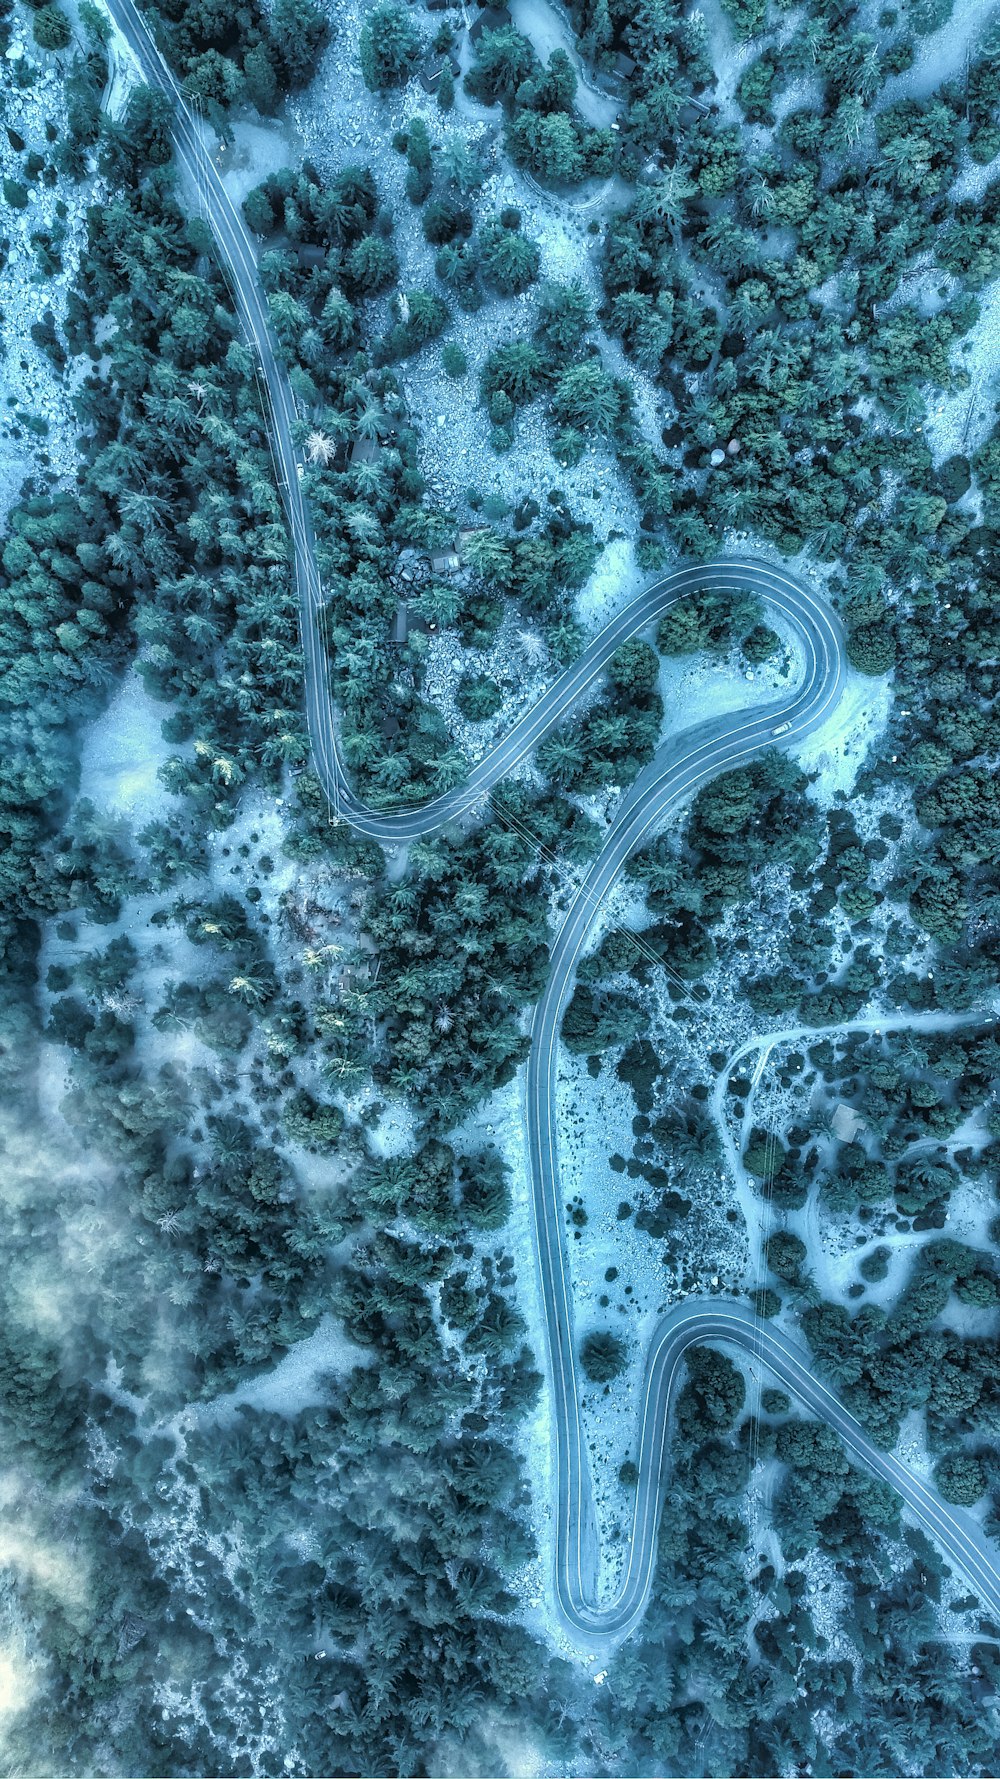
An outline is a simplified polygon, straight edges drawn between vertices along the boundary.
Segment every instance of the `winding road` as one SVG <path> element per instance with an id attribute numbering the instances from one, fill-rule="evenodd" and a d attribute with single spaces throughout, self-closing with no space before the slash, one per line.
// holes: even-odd
<path id="1" fill-rule="evenodd" d="M 824 601 L 789 573 L 759 561 L 726 560 L 673 572 L 637 595 L 457 787 L 417 809 L 375 810 L 358 799 L 342 761 L 321 627 L 323 600 L 309 512 L 300 483 L 304 465 L 295 443 L 295 402 L 272 334 L 257 271 L 257 247 L 228 196 L 204 136 L 132 0 L 105 0 L 105 5 L 146 82 L 174 101 L 174 138 L 178 164 L 200 193 L 243 324 L 258 354 L 272 415 L 272 440 L 292 539 L 304 662 L 306 707 L 315 766 L 336 816 L 364 835 L 395 842 L 431 832 L 469 812 L 565 715 L 604 669 L 619 643 L 647 627 L 694 588 L 756 591 L 794 630 L 806 668 L 784 699 L 764 708 L 727 714 L 668 739 L 622 802 L 601 852 L 578 888 L 553 945 L 550 978 L 535 1013 L 526 1081 L 526 1114 L 536 1242 L 546 1327 L 555 1445 L 554 1605 L 570 1642 L 584 1653 L 602 1654 L 636 1628 L 644 1612 L 655 1564 L 658 1515 L 668 1461 L 667 1442 L 671 1397 L 689 1346 L 707 1341 L 726 1342 L 752 1354 L 809 1409 L 835 1428 L 858 1461 L 893 1485 L 910 1513 L 967 1579 L 991 1614 L 1000 1619 L 1000 1559 L 971 1517 L 943 1502 L 932 1487 L 874 1444 L 812 1368 L 810 1357 L 784 1332 L 760 1321 L 746 1305 L 719 1298 L 692 1298 L 665 1315 L 655 1330 L 647 1360 L 637 1443 L 638 1482 L 628 1562 L 619 1595 L 608 1603 L 597 1598 L 598 1553 L 589 1468 L 581 1420 L 572 1306 L 563 1236 L 554 1089 L 561 1015 L 595 918 L 631 853 L 707 781 L 779 740 L 783 748 L 798 742 L 827 719 L 838 701 L 845 667 L 841 625 Z"/>

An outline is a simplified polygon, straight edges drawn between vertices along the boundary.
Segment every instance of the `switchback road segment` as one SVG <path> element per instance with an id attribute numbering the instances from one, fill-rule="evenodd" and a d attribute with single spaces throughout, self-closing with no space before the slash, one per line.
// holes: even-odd
<path id="1" fill-rule="evenodd" d="M 990 1613 L 1000 1619 L 1000 1571 L 996 1552 L 972 1517 L 945 1503 L 931 1485 L 873 1442 L 813 1369 L 810 1357 L 785 1333 L 758 1319 L 747 1305 L 718 1298 L 690 1298 L 659 1321 L 647 1357 L 636 1449 L 639 1475 L 628 1558 L 621 1589 L 610 1602 L 598 1599 L 598 1556 L 589 1465 L 582 1428 L 572 1306 L 562 1229 L 555 1091 L 559 1025 L 572 980 L 594 920 L 632 852 L 708 780 L 774 746 L 791 747 L 830 718 L 845 676 L 841 625 L 824 599 L 788 571 L 757 560 L 728 559 L 678 568 L 635 596 L 461 784 L 418 808 L 374 809 L 357 796 L 343 764 L 322 629 L 324 600 L 295 434 L 296 410 L 257 273 L 257 247 L 224 185 L 197 117 L 164 60 L 134 0 L 104 0 L 146 82 L 172 99 L 175 153 L 182 170 L 199 190 L 241 320 L 257 354 L 270 407 L 272 441 L 291 535 L 304 661 L 305 701 L 315 768 L 336 815 L 361 834 L 392 843 L 430 833 L 476 809 L 488 792 L 566 716 L 624 641 L 652 625 L 675 603 L 697 589 L 755 592 L 783 617 L 796 635 L 806 670 L 785 697 L 766 707 L 725 714 L 668 739 L 626 797 L 554 940 L 549 980 L 535 1014 L 526 1082 L 526 1110 L 534 1223 L 546 1330 L 555 1444 L 554 1603 L 568 1637 L 585 1653 L 603 1653 L 637 1628 L 645 1609 L 654 1570 L 658 1520 L 669 1468 L 668 1435 L 672 1395 L 688 1348 L 709 1340 L 753 1353 L 803 1404 L 837 1430 L 856 1460 L 894 1486 L 910 1514 L 968 1580 Z"/>

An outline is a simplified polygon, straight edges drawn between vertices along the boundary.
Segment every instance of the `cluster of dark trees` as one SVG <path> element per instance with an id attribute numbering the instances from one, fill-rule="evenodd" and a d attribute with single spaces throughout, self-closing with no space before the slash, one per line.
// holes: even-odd
<path id="1" fill-rule="evenodd" d="M 360 63 L 365 82 L 372 91 L 383 92 L 404 85 L 415 71 L 422 47 L 422 38 L 406 8 L 392 0 L 371 8 L 361 30 L 358 47 Z"/>
<path id="2" fill-rule="evenodd" d="M 574 185 L 589 177 L 610 175 L 616 169 L 618 158 L 616 137 L 611 130 L 588 127 L 574 107 L 577 81 L 570 57 L 563 49 L 555 49 L 543 67 L 528 39 L 510 23 L 483 31 L 476 46 L 476 60 L 462 80 L 466 93 L 484 105 L 503 104 L 506 118 L 506 143 L 513 161 L 545 184 Z"/>
<path id="3" fill-rule="evenodd" d="M 265 932 L 238 898 L 207 894 L 179 900 L 156 916 L 160 930 L 174 924 L 204 957 L 195 981 L 166 981 L 159 1007 L 145 1004 L 137 949 L 126 936 L 49 970 L 47 986 L 53 997 L 44 1036 L 70 1053 L 69 1087 L 60 1107 L 82 1150 L 115 1171 L 119 1215 L 132 1232 L 103 1283 L 109 1297 L 89 1340 L 110 1339 L 124 1374 L 140 1391 L 150 1331 L 132 1319 L 127 1337 L 118 1325 L 132 1297 L 115 1295 L 118 1268 L 132 1268 L 151 1301 L 164 1297 L 191 1317 L 185 1337 L 165 1326 L 156 1392 L 165 1408 L 172 1400 L 210 1395 L 238 1377 L 243 1366 L 263 1363 L 315 1325 L 327 1276 L 329 1243 L 344 1236 L 328 1198 L 301 1195 L 293 1168 L 276 1145 L 283 1139 L 330 1151 L 354 1152 L 338 1108 L 299 1088 L 289 1063 L 307 1055 L 315 1061 L 335 1054 L 334 1007 L 305 1005 L 279 978 Z M 191 1032 L 216 1055 L 214 1067 L 146 1062 L 148 1025 L 164 1034 Z M 239 1068 L 248 1085 L 258 1119 L 236 1095 Z M 282 1124 L 263 1132 L 259 1120 L 273 1117 L 284 1098 Z M 262 1054 L 253 1041 L 267 1035 Z"/>
<path id="4" fill-rule="evenodd" d="M 699 74 L 685 70 L 680 27 L 664 6 L 647 6 L 633 23 L 609 17 L 612 43 L 631 28 L 644 37 L 621 135 L 626 152 L 634 124 L 646 121 L 639 89 L 668 69 L 676 82 L 672 127 L 658 132 L 659 166 L 645 170 L 632 206 L 611 218 L 605 234 L 606 321 L 636 360 L 671 392 L 678 422 L 664 437 L 671 456 L 658 462 L 648 446 L 634 451 L 632 468 L 652 524 L 666 524 L 685 550 L 709 552 L 727 525 L 753 526 L 791 554 L 806 545 L 828 560 L 847 555 L 873 582 L 856 612 L 848 605 L 854 656 L 866 671 L 882 672 L 894 657 L 891 618 L 879 588 L 886 575 L 907 584 L 939 574 L 930 562 L 962 546 L 971 522 L 954 508 L 962 490 L 949 466 L 937 473 L 919 432 L 927 383 L 952 386 L 951 348 L 975 318 L 974 291 L 997 262 L 1000 240 L 992 189 L 981 210 L 949 204 L 946 194 L 965 144 L 987 126 L 996 77 L 987 53 L 973 63 L 972 90 L 984 93 L 977 109 L 957 81 L 926 102 L 904 101 L 880 109 L 872 136 L 866 123 L 885 77 L 904 61 L 899 35 L 887 24 L 866 33 L 856 8 L 817 9 L 795 44 L 766 49 L 745 74 L 740 96 L 752 117 L 764 118 L 777 83 L 807 71 L 822 87 L 822 99 L 790 113 L 767 143 L 750 148 L 736 126 L 689 102 Z M 918 254 L 928 252 L 965 287 L 926 316 L 906 302 L 887 314 L 881 307 Z M 863 423 L 858 400 L 875 404 L 885 423 L 879 430 Z M 710 451 L 732 440 L 740 447 L 710 466 Z M 891 482 L 896 486 L 886 524 L 879 495 Z M 748 30 L 759 30 L 763 19 L 747 9 Z M 664 477 L 667 461 L 685 474 Z"/>
<path id="5" fill-rule="evenodd" d="M 919 387 L 929 381 L 950 385 L 949 348 L 976 318 L 975 299 L 963 297 L 938 313 L 930 330 L 915 309 L 903 308 L 884 320 L 872 319 L 871 305 L 892 292 L 903 265 L 895 263 L 881 287 L 877 254 L 844 269 L 861 222 L 862 194 L 847 174 L 844 191 L 813 199 L 817 174 L 813 172 L 798 220 L 781 212 L 781 198 L 795 178 L 785 178 L 779 164 L 752 169 L 736 154 L 732 195 L 700 195 L 706 166 L 699 149 L 709 127 L 701 126 L 689 146 L 691 165 L 669 167 L 608 224 L 605 249 L 607 320 L 629 353 L 672 394 L 679 418 L 667 435 L 673 465 L 690 473 L 666 478 L 647 444 L 631 453 L 630 468 L 650 512 L 690 553 L 711 553 L 723 529 L 750 526 L 793 554 L 807 543 L 826 560 L 858 552 L 873 584 L 867 608 L 844 612 L 858 636 L 851 653 L 865 671 L 882 672 L 893 658 L 887 643 L 877 646 L 887 619 L 876 593 L 886 571 L 908 577 L 921 571 L 932 535 L 939 546 L 968 530 L 932 469 L 930 453 L 913 432 L 923 413 Z M 864 524 L 888 471 L 900 467 L 906 482 L 885 528 Z M 705 260 L 726 292 L 725 307 L 692 296 L 691 252 Z M 793 262 L 767 253 L 763 228 L 795 227 L 803 244 Z M 892 425 L 882 434 L 865 427 L 853 407 L 864 395 L 883 401 Z M 807 293 L 835 275 L 845 293 L 842 308 L 825 309 Z M 736 442 L 721 464 L 710 465 L 710 452 Z M 803 452 L 811 467 L 807 478 L 794 474 Z M 914 397 L 907 411 L 899 391 L 913 388 Z M 689 373 L 701 373 L 694 394 Z"/>
<path id="6" fill-rule="evenodd" d="M 637 1097 L 641 1112 L 651 1111 L 658 1068 L 654 1055 L 644 1060 L 640 1043 L 649 1023 L 645 1002 L 635 991 L 648 987 L 661 963 L 667 972 L 670 998 L 682 1003 L 686 982 L 696 999 L 708 992 L 697 981 L 724 955 L 728 962 L 750 948 L 748 939 L 719 940 L 725 914 L 748 899 L 763 867 L 785 864 L 792 888 L 810 893 L 807 907 L 788 918 L 782 943 L 787 967 L 778 973 L 748 978 L 744 992 L 760 1014 L 790 1013 L 818 1026 L 855 1016 L 883 978 L 882 964 L 872 946 L 846 947 L 837 961 L 831 957 L 833 930 L 817 916 L 839 898 L 832 885 L 847 894 L 869 867 L 850 815 L 835 808 L 824 821 L 807 794 L 808 780 L 787 757 L 771 752 L 749 766 L 722 775 L 697 795 L 680 841 L 665 835 L 633 856 L 628 871 L 643 886 L 653 922 L 635 932 L 614 928 L 583 962 L 563 1023 L 563 1039 L 572 1050 L 595 1058 L 611 1047 L 627 1045 L 624 1078 L 640 1081 L 648 1104 Z M 694 1157 L 712 1150 L 711 1127 L 703 1108 L 680 1093 L 670 1111 L 655 1120 L 655 1145 Z M 818 1157 L 780 1146 L 768 1148 L 768 1174 L 779 1203 L 801 1204 Z M 658 1162 L 637 1160 L 628 1166 L 646 1177 L 662 1199 L 664 1227 L 685 1208 Z M 672 646 L 687 649 L 691 635 L 683 603 L 667 618 Z M 540 762 L 563 744 L 556 736 L 540 750 Z M 984 1090 L 978 1075 L 967 1091 L 973 1096 Z M 869 843 L 869 858 L 879 857 L 879 843 Z M 689 1010 L 678 1004 L 675 1016 L 685 1018 Z M 752 608 L 735 628 L 754 619 Z M 891 1177 L 883 1196 L 891 1196 Z"/>
<path id="7" fill-rule="evenodd" d="M 935 943 L 933 973 L 900 970 L 893 987 L 902 1001 L 915 1007 L 973 1007 L 996 981 L 999 935 L 989 860 L 996 817 L 988 759 L 995 722 L 993 707 L 1000 684 L 994 664 L 997 628 L 993 589 L 997 558 L 992 532 L 983 531 L 970 551 L 943 564 L 937 600 L 928 592 L 919 595 L 912 612 L 896 620 L 900 654 L 895 712 L 879 761 L 860 788 L 877 792 L 887 785 L 911 785 L 919 828 L 916 843 L 901 854 L 886 897 L 906 911 L 914 928 Z M 927 612 L 941 608 L 931 624 Z M 899 951 L 907 950 L 904 933 Z"/>
<path id="8" fill-rule="evenodd" d="M 645 887 L 647 902 L 656 922 L 640 935 L 645 944 L 669 963 L 671 973 L 685 980 L 696 980 L 715 960 L 717 953 L 712 930 L 726 910 L 746 899 L 753 876 L 766 865 L 787 864 L 797 876 L 810 866 L 819 850 L 820 826 L 815 805 L 805 796 L 808 780 L 788 757 L 769 751 L 751 764 L 723 774 L 699 792 L 694 800 L 681 847 L 667 835 L 637 853 L 629 863 L 629 873 Z M 641 971 L 648 960 L 640 952 L 623 966 Z M 600 962 L 606 962 L 603 946 L 595 955 Z"/>
<path id="9" fill-rule="evenodd" d="M 642 0 L 638 7 L 619 0 L 571 0 L 568 10 L 584 54 L 606 80 L 610 80 L 626 101 L 620 121 L 619 151 L 623 168 L 634 175 L 650 155 L 657 155 L 677 136 L 679 126 L 697 116 L 705 93 L 714 80 L 704 17 L 678 10 L 663 0 Z"/>
<path id="10" fill-rule="evenodd" d="M 278 786 L 285 768 L 307 758 L 296 613 L 287 541 L 252 355 L 241 340 L 220 273 L 202 258 L 207 244 L 202 224 L 185 220 L 173 194 L 156 109 L 145 104 L 141 90 L 131 101 L 122 137 L 133 171 L 110 202 L 90 213 L 88 246 L 77 287 L 71 294 L 67 333 L 72 349 L 110 357 L 110 374 L 86 376 L 77 402 L 91 440 L 77 500 L 98 519 L 98 533 L 75 550 L 95 556 L 89 571 L 106 627 L 122 627 L 136 601 L 131 630 L 145 644 L 143 672 L 153 694 L 173 703 L 167 734 L 180 748 L 163 773 L 171 791 L 190 794 L 208 826 L 226 826 L 244 784 L 253 776 Z M 82 603 L 88 641 L 77 645 L 77 658 L 95 673 L 102 632 Z M 159 877 L 169 876 L 171 841 L 163 830 L 156 835 Z M 94 328 L 105 312 L 118 323 L 105 348 L 95 345 Z M 223 639 L 227 650 L 226 671 L 215 668 Z M 63 624 L 64 647 L 73 650 L 73 628 Z"/>
<path id="11" fill-rule="evenodd" d="M 809 1062 L 802 1084 L 809 1088 L 820 1075 L 842 1102 L 853 1103 L 863 1120 L 853 1140 L 837 1144 L 821 1164 L 819 1146 L 810 1142 L 809 1129 L 793 1128 L 788 1144 L 752 1130 L 743 1156 L 747 1169 L 765 1183 L 769 1197 L 784 1209 L 800 1208 L 810 1191 L 818 1189 L 827 1208 L 837 1214 L 859 1211 L 864 1222 L 891 1211 L 913 1231 L 944 1228 L 951 1195 L 962 1176 L 987 1176 L 996 1159 L 992 1125 L 986 1142 L 953 1150 L 946 1141 L 973 1113 L 992 1100 L 1000 1055 L 993 1033 L 972 1030 L 943 1035 L 908 1033 L 893 1040 L 857 1033 L 839 1040 L 839 1056 L 829 1038 L 808 1047 L 781 1078 L 786 1087 Z M 748 1091 L 745 1080 L 732 1079 L 729 1090 L 738 1094 Z"/>
<path id="12" fill-rule="evenodd" d="M 9 908 L 56 907 L 50 860 L 43 844 L 72 769 L 72 728 L 100 708 L 109 676 L 125 658 L 128 582 L 107 546 L 116 529 L 113 508 L 97 486 L 75 495 L 32 498 L 14 511 L 0 562 L 0 708 L 5 739 L 2 832 L 4 904 Z"/>
<path id="13" fill-rule="evenodd" d="M 287 93 L 303 88 L 313 76 L 319 56 L 330 39 L 330 25 L 324 10 L 312 0 L 277 0 L 266 8 L 256 0 L 244 0 L 236 7 L 220 4 L 220 0 L 160 0 L 146 9 L 161 48 L 181 77 L 186 92 L 200 102 L 220 127 L 227 128 L 229 109 L 249 103 L 265 114 L 273 113 Z"/>
<path id="14" fill-rule="evenodd" d="M 134 1046 L 130 1020 L 108 1007 L 132 986 L 138 954 L 122 938 L 59 969 L 50 1036 L 70 1047 L 71 1088 L 63 1112 L 88 1145 L 88 1175 L 41 1152 L 34 1166 L 12 1155 L 25 1189 L 6 1220 L 0 1418 L 10 1459 L 45 1485 L 40 1504 L 13 1510 L 11 1536 L 44 1537 L 49 1553 L 66 1548 L 66 1502 L 74 1500 L 73 1563 L 87 1565 L 87 1590 L 46 1586 L 28 1566 L 17 1592 L 47 1651 L 46 1681 L 17 1727 L 17 1741 L 55 1771 L 68 1747 L 114 1753 L 126 1771 L 215 1770 L 250 1758 L 255 1736 L 296 1751 L 307 1771 L 419 1771 L 447 1735 L 482 1744 L 483 1765 L 492 1764 L 481 1699 L 512 1722 L 529 1697 L 540 1735 L 567 1760 L 578 1730 L 562 1727 L 578 1681 L 515 1621 L 512 1581 L 536 1552 L 522 1512 L 528 1494 L 511 1436 L 540 1388 L 512 1295 L 516 1281 L 509 1257 L 480 1244 L 508 1215 L 505 1170 L 492 1150 L 462 1154 L 433 1139 L 401 1160 L 361 1159 L 342 1193 L 301 1194 L 288 1161 L 231 1102 L 234 1081 L 169 1065 L 155 1074 Z M 217 1415 L 208 1398 L 299 1337 L 331 1308 L 342 1322 L 344 1366 L 319 1381 L 314 1405 L 278 1416 L 243 1408 Z M 59 1342 L 43 1337 L 23 1309 L 23 1292 L 41 1253 L 55 1253 L 69 1221 L 75 1223 L 74 1300 Z M 184 902 L 174 912 L 193 941 L 251 964 L 249 926 L 237 905 Z M 142 1396 L 152 1422 L 194 1401 L 183 1442 L 136 1424 L 134 1399 L 107 1378 L 109 1352 L 125 1389 Z M 204 1688 L 206 1701 L 194 1720 L 142 1708 L 157 1687 Z M 307 1556 L 290 1537 L 307 1502 L 315 1533 Z M 260 1724 L 246 1741 L 245 1699 L 260 1693 Z M 289 1103 L 295 1117 L 317 1117 L 300 1092 Z M 153 1321 L 135 1316 L 136 1293 L 157 1309 Z M 225 1651 L 235 1635 L 242 1651 L 238 1678 Z M 102 1454 L 98 1477 L 88 1467 L 96 1428 Z M 358 1660 L 360 1641 L 378 1646 L 378 1660 Z M 238 1525 L 241 1562 L 224 1555 Z M 176 1516 L 182 1501 L 187 1534 L 179 1538 Z"/>
<path id="15" fill-rule="evenodd" d="M 747 658 L 758 663 L 770 657 L 778 645 L 778 637 L 764 624 L 761 604 L 753 593 L 722 594 L 706 588 L 682 596 L 660 622 L 657 632 L 657 648 L 666 656 L 681 656 L 704 651 L 715 656 L 726 656 L 738 639 Z"/>
<path id="16" fill-rule="evenodd" d="M 552 450 L 562 467 L 578 464 L 589 441 L 611 436 L 625 438 L 630 432 L 631 398 L 627 383 L 608 374 L 595 343 L 586 337 L 594 322 L 584 290 L 575 285 L 547 285 L 540 294 L 535 332 L 496 348 L 486 359 L 481 378 L 481 394 L 492 423 L 491 443 L 497 451 L 509 450 L 514 440 L 514 422 L 519 409 L 544 396 L 547 416 L 553 429 Z"/>
<path id="17" fill-rule="evenodd" d="M 820 821 L 815 805 L 802 795 L 807 781 L 799 775 L 797 800 L 779 817 L 755 803 L 746 774 L 726 775 L 704 794 L 707 823 L 697 799 L 680 848 L 666 837 L 632 861 L 631 873 L 649 886 L 649 907 L 663 918 L 644 938 L 660 951 L 667 936 L 670 966 L 684 977 L 698 976 L 717 959 L 712 927 L 725 907 L 746 898 L 753 869 L 766 862 L 790 866 L 789 887 L 808 899 L 783 910 L 782 972 L 748 976 L 744 988 L 751 1005 L 763 1016 L 791 1015 L 817 1027 L 855 1018 L 882 981 L 890 1002 L 919 1009 L 976 1006 L 995 980 L 997 937 L 990 915 L 992 895 L 984 866 L 988 843 L 982 828 L 991 795 L 988 767 L 975 765 L 971 774 L 938 773 L 943 761 L 927 742 L 923 752 L 900 761 L 899 770 L 914 779 L 924 770 L 935 786 L 916 807 L 925 825 L 936 829 L 926 844 L 902 850 L 884 890 L 872 879 L 903 831 L 896 815 L 881 814 L 875 836 L 863 839 L 851 809 L 834 805 Z M 726 632 L 714 643 L 696 604 L 689 617 L 686 602 L 669 614 L 659 640 L 669 649 L 687 649 L 691 640 L 722 647 Z M 897 964 L 922 933 L 938 943 L 932 971 Z M 833 954 L 833 931 L 825 918 L 836 909 L 847 915 L 858 937 Z M 884 756 L 860 789 L 872 791 L 891 781 L 896 768 Z M 968 712 L 973 746 L 983 747 L 988 714 Z M 878 911 L 890 916 L 880 948 L 869 942 Z M 756 624 L 744 641 L 744 651 L 755 648 Z M 747 941 L 736 938 L 736 950 L 747 950 Z M 643 967 L 637 954 L 628 967 Z M 954 732 L 945 715 L 944 734 Z"/>
<path id="18" fill-rule="evenodd" d="M 369 996 L 372 1013 L 384 1022 L 385 1054 L 374 1061 L 375 1079 L 413 1099 L 430 1129 L 445 1132 L 490 1091 L 511 1078 L 528 1049 L 519 1012 L 539 995 L 546 971 L 548 937 L 545 880 L 553 854 L 584 860 L 595 852 L 599 839 L 593 825 L 569 802 L 559 796 L 535 797 L 514 785 L 493 793 L 492 819 L 465 838 L 445 836 L 419 841 L 411 848 L 407 876 L 374 892 L 365 913 L 365 927 L 377 944 L 382 961 L 379 980 Z"/>
<path id="19" fill-rule="evenodd" d="M 890 1045 L 885 1074 L 869 1073 L 861 1105 L 868 1125 L 879 1135 L 885 1153 L 899 1152 L 902 1146 L 932 1137 L 941 1138 L 951 1134 L 977 1107 L 988 1107 L 987 1126 L 992 1140 L 996 1135 L 989 1110 L 993 1084 L 1000 1073 L 1000 1045 L 992 1028 L 982 1031 L 962 1028 L 947 1034 L 912 1033 Z M 993 1140 L 976 1152 L 976 1168 L 990 1167 L 993 1157 Z M 966 1150 L 962 1151 L 963 1162 L 972 1161 Z"/>
<path id="20" fill-rule="evenodd" d="M 629 785 L 654 755 L 663 719 L 663 702 L 658 689 L 659 662 L 651 645 L 633 638 L 618 649 L 608 665 L 608 684 L 604 696 L 583 715 L 550 735 L 538 750 L 538 765 L 551 782 L 567 792 L 595 793 L 610 785 Z"/>
<path id="21" fill-rule="evenodd" d="M 993 1361 L 994 1342 L 988 1335 L 959 1337 L 950 1327 L 935 1326 L 952 1293 L 965 1305 L 994 1309 L 1000 1296 L 1000 1280 L 993 1264 L 981 1253 L 944 1236 L 920 1247 L 904 1286 L 888 1312 L 871 1303 L 852 1313 L 842 1306 L 820 1301 L 802 1311 L 801 1327 L 819 1364 L 834 1382 L 839 1394 L 879 1443 L 889 1447 L 897 1440 L 901 1418 L 913 1407 L 924 1410 L 930 1449 L 948 1461 L 944 1475 L 957 1478 L 956 1458 L 963 1452 L 991 1451 L 997 1436 L 998 1402 Z M 964 1488 L 978 1474 L 981 1483 L 974 1500 L 997 1484 L 995 1457 L 987 1457 L 986 1465 L 966 1473 Z"/>
<path id="22" fill-rule="evenodd" d="M 406 191 L 411 203 L 422 210 L 422 228 L 427 241 L 436 249 L 435 274 L 456 304 L 468 313 L 477 311 L 488 293 L 506 298 L 524 293 L 537 280 L 541 257 L 539 245 L 521 230 L 521 214 L 515 206 L 505 206 L 494 217 L 474 217 L 474 196 L 483 182 L 483 171 L 475 154 L 463 137 L 453 137 L 443 145 L 433 142 L 425 120 L 417 116 L 393 137 L 395 148 L 407 158 Z"/>

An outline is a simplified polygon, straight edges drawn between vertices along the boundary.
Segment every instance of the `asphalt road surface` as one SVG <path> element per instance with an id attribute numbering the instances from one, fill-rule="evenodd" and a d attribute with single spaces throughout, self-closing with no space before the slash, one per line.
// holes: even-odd
<path id="1" fill-rule="evenodd" d="M 711 1340 L 739 1347 L 840 1434 L 855 1459 L 895 1487 L 910 1514 L 966 1578 L 988 1612 L 1000 1620 L 1000 1558 L 971 1516 L 949 1505 L 921 1478 L 874 1444 L 813 1369 L 811 1357 L 788 1336 L 755 1316 L 747 1305 L 718 1298 L 691 1298 L 671 1311 L 657 1326 L 647 1359 L 637 1442 L 639 1476 L 628 1560 L 617 1598 L 597 1599 L 598 1551 L 574 1346 L 574 1322 L 563 1238 L 554 1091 L 560 1018 L 594 918 L 629 857 L 671 812 L 712 778 L 772 745 L 792 746 L 829 718 L 840 695 L 845 662 L 841 626 L 826 603 L 792 574 L 759 561 L 727 560 L 678 569 L 640 593 L 594 638 L 585 652 L 454 789 L 418 808 L 373 809 L 358 799 L 342 762 L 322 632 L 323 598 L 309 513 L 300 483 L 304 463 L 295 441 L 296 406 L 273 336 L 257 271 L 257 247 L 219 177 L 203 124 L 193 115 L 132 0 L 104 0 L 146 81 L 174 99 L 174 145 L 181 169 L 197 187 L 245 328 L 257 353 L 271 409 L 272 439 L 293 545 L 304 663 L 306 706 L 314 763 L 335 815 L 360 833 L 385 841 L 401 841 L 434 831 L 475 809 L 499 781 L 556 726 L 603 671 L 619 643 L 651 626 L 668 608 L 696 588 L 754 591 L 784 618 L 797 637 L 806 668 L 798 683 L 771 706 L 723 715 L 668 740 L 625 798 L 600 853 L 576 893 L 552 948 L 552 971 L 533 1021 L 526 1104 L 535 1230 L 546 1326 L 555 1441 L 555 1608 L 573 1644 L 599 1655 L 636 1629 L 645 1608 L 654 1569 L 658 1520 L 668 1468 L 668 1426 L 673 1391 L 688 1347 Z"/>

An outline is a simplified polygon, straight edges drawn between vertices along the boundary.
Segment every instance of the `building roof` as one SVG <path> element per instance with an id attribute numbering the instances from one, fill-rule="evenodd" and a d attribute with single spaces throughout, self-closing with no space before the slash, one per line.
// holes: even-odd
<path id="1" fill-rule="evenodd" d="M 419 81 L 424 90 L 430 95 L 435 95 L 438 91 L 445 67 L 449 67 L 453 76 L 460 74 L 460 65 L 456 57 L 450 54 L 443 55 L 431 54 L 424 61 L 419 71 Z"/>
<path id="2" fill-rule="evenodd" d="M 848 1143 L 852 1142 L 859 1132 L 867 1128 L 867 1122 L 861 1113 L 855 1108 L 841 1101 L 835 1109 L 831 1122 L 833 1132 L 841 1142 Z"/>
<path id="3" fill-rule="evenodd" d="M 470 28 L 469 36 L 472 42 L 478 42 L 481 36 L 487 31 L 494 31 L 506 27 L 512 23 L 511 15 L 505 7 L 501 9 L 493 6 L 487 6 L 480 13 Z"/>
<path id="4" fill-rule="evenodd" d="M 354 441 L 351 451 L 350 460 L 352 465 L 361 462 L 377 462 L 383 448 L 377 441 L 366 438 L 359 438 Z"/>

